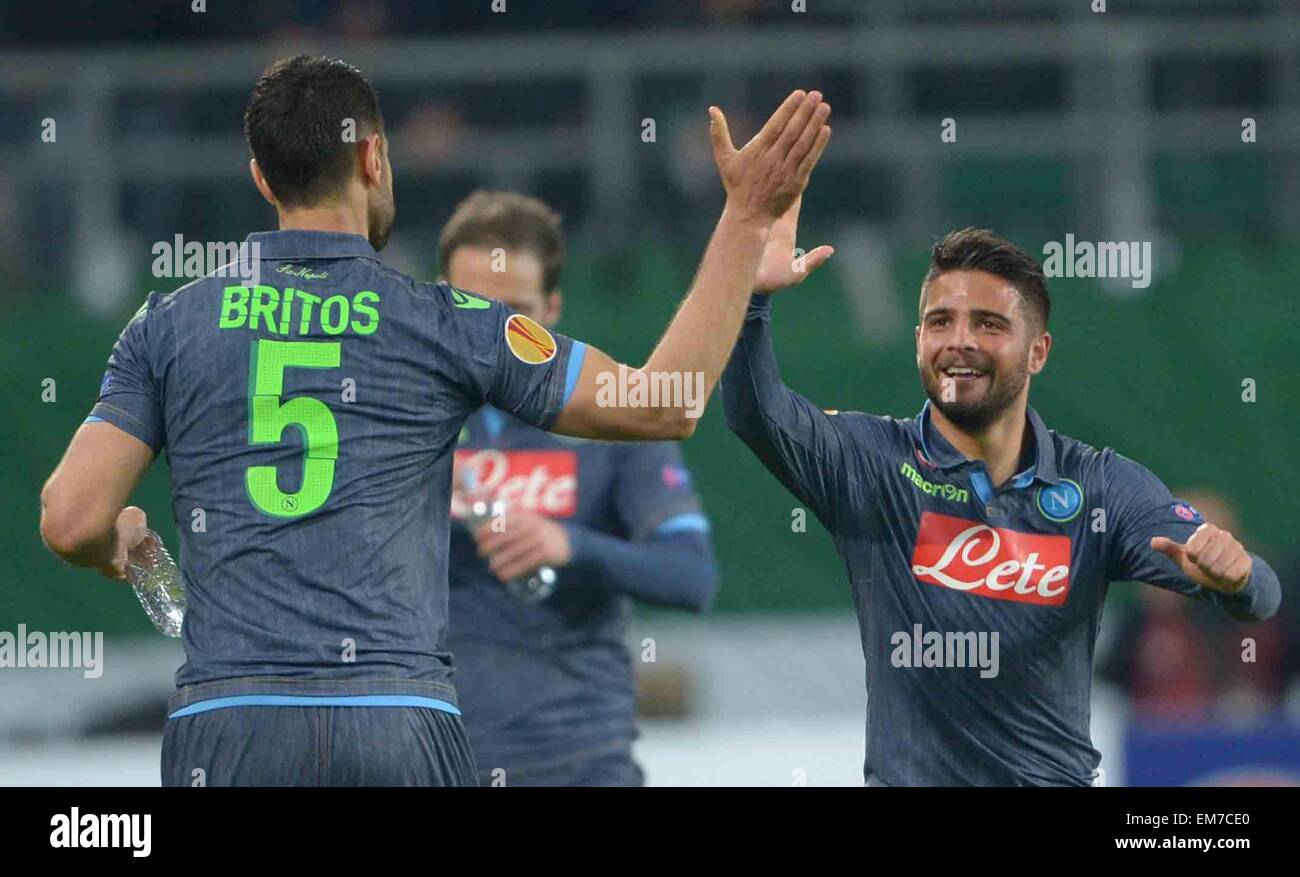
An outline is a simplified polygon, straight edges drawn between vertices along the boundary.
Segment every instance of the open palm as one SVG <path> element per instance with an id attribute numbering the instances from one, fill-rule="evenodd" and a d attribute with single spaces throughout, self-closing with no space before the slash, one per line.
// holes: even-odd
<path id="1" fill-rule="evenodd" d="M 773 224 L 762 255 L 755 282 L 755 292 L 769 294 L 784 288 L 802 283 L 804 279 L 829 259 L 834 252 L 833 247 L 824 245 L 802 254 L 796 252 L 796 241 L 798 218 L 802 197 L 795 200 L 785 213 Z"/>

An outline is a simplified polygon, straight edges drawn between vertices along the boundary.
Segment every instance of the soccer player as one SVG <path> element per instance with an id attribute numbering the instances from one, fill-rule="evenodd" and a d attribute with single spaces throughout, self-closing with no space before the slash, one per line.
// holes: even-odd
<path id="1" fill-rule="evenodd" d="M 1277 576 L 1264 561 L 1178 499 L 1147 468 L 1109 449 L 1100 451 L 1049 429 L 1027 401 L 1031 379 L 1045 367 L 1053 341 L 1048 329 L 1050 303 L 1041 266 L 1030 256 L 987 230 L 957 230 L 936 243 L 921 289 L 915 338 L 917 366 L 927 401 L 914 419 L 825 411 L 783 385 L 772 349 L 770 292 L 800 281 L 830 256 L 829 247 L 812 250 L 801 272 L 792 267 L 797 203 L 772 233 L 741 335 L 721 384 L 727 421 L 773 474 L 820 518 L 832 535 L 848 573 L 865 658 L 867 697 L 865 777 L 867 785 L 1093 785 L 1100 757 L 1089 736 L 1091 664 L 1105 593 L 1110 581 L 1139 580 L 1213 604 L 1239 620 L 1262 620 L 1275 613 L 1281 597 Z"/>
<path id="2" fill-rule="evenodd" d="M 632 756 L 636 707 L 632 660 L 624 641 L 628 599 L 698 611 L 708 607 L 717 576 L 706 522 L 675 442 L 592 442 L 550 434 L 488 404 L 468 418 L 455 457 L 461 480 L 474 489 L 453 494 L 453 517 L 466 518 L 468 502 L 503 500 L 504 512 L 473 527 L 452 527 L 450 563 L 450 647 L 456 670 L 454 682 L 483 785 L 641 786 L 644 776 Z M 558 321 L 564 301 L 559 283 L 566 252 L 559 217 L 541 201 L 513 193 L 479 191 L 457 206 L 442 234 L 438 251 L 444 276 L 454 288 L 467 288 L 498 300 L 548 328 Z M 545 566 L 558 573 L 553 592 L 536 601 L 521 599 L 503 586 Z"/>
<path id="3" fill-rule="evenodd" d="M 41 533 L 48 546 L 65 559 L 122 579 L 126 555 L 147 526 L 142 510 L 124 506 L 139 478 L 159 451 L 168 454 L 188 605 L 182 635 L 186 655 L 169 708 L 162 753 L 163 784 L 473 784 L 476 773 L 455 702 L 446 647 L 448 526 L 452 450 L 466 417 L 488 403 L 538 427 L 591 438 L 679 439 L 692 433 L 696 422 L 682 405 L 612 406 L 598 404 L 599 376 L 619 369 L 610 357 L 483 298 L 401 275 L 378 262 L 395 216 L 389 146 L 376 94 L 359 71 L 337 60 L 300 56 L 275 63 L 257 82 L 244 114 L 254 184 L 279 215 L 279 231 L 251 234 L 262 282 L 253 288 L 213 275 L 166 294 L 151 294 L 115 344 L 97 402 L 42 491 Z M 802 190 L 829 137 L 828 108 L 818 92 L 795 91 L 744 148 L 734 149 L 721 111 L 711 107 L 713 148 L 727 200 L 692 287 L 644 370 L 701 374 L 706 394 L 725 365 L 771 225 Z"/>

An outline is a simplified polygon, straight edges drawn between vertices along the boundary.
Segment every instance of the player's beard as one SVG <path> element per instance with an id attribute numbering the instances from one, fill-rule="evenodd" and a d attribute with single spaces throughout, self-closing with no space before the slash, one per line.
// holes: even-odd
<path id="1" fill-rule="evenodd" d="M 969 434 L 982 434 L 1008 410 L 1019 396 L 1028 378 L 1027 362 L 1021 360 L 1006 374 L 994 368 L 991 363 L 962 363 L 985 372 L 989 385 L 983 396 L 972 400 L 953 399 L 946 402 L 943 397 L 943 382 L 945 377 L 939 369 L 933 365 L 921 370 L 923 388 L 931 402 L 954 426 Z M 943 367 L 949 367 L 953 363 L 945 363 Z"/>
<path id="2" fill-rule="evenodd" d="M 395 217 L 395 202 L 390 193 L 384 201 L 371 204 L 368 213 L 368 241 L 376 251 L 381 251 L 387 244 Z"/>

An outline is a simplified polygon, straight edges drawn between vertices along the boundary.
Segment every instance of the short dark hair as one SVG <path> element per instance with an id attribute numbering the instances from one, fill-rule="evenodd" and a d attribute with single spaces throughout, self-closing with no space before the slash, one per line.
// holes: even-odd
<path id="1" fill-rule="evenodd" d="M 258 79 L 245 109 L 244 129 L 251 151 L 276 198 L 287 207 L 311 206 L 338 194 L 356 166 L 355 144 L 343 140 L 345 120 L 352 119 L 357 142 L 373 133 L 383 133 L 383 120 L 376 92 L 358 69 L 336 58 L 300 55 L 274 62 Z"/>
<path id="2" fill-rule="evenodd" d="M 922 283 L 918 312 L 923 315 L 928 287 L 931 281 L 940 274 L 954 270 L 980 270 L 1009 281 L 1018 292 L 1026 311 L 1042 330 L 1046 329 L 1050 315 L 1051 303 L 1042 266 L 1037 260 L 1011 242 L 986 229 L 967 227 L 947 234 L 932 247 L 930 267 Z"/>
<path id="3" fill-rule="evenodd" d="M 501 247 L 507 250 L 527 251 L 538 257 L 543 269 L 543 292 L 548 294 L 557 290 L 566 255 L 566 247 L 559 214 L 539 199 L 512 192 L 477 190 L 458 205 L 442 231 L 439 243 L 439 261 L 444 274 L 448 271 L 453 252 L 460 247 Z"/>

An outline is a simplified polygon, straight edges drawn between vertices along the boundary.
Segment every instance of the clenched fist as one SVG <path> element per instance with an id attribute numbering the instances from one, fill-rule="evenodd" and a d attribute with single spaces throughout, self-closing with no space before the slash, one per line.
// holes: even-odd
<path id="1" fill-rule="evenodd" d="M 1203 587 L 1227 593 L 1234 593 L 1244 588 L 1250 577 L 1253 561 L 1242 544 L 1229 533 L 1208 522 L 1199 527 L 1185 545 L 1181 545 L 1166 537 L 1158 536 L 1151 538 L 1150 547 L 1176 562 L 1187 577 Z"/>
<path id="2" fill-rule="evenodd" d="M 126 568 L 128 553 L 147 537 L 148 525 L 146 513 L 140 508 L 135 506 L 126 506 L 119 514 L 115 523 L 115 544 L 113 556 L 107 565 L 99 568 L 99 572 L 107 578 L 122 581 L 126 581 Z"/>

